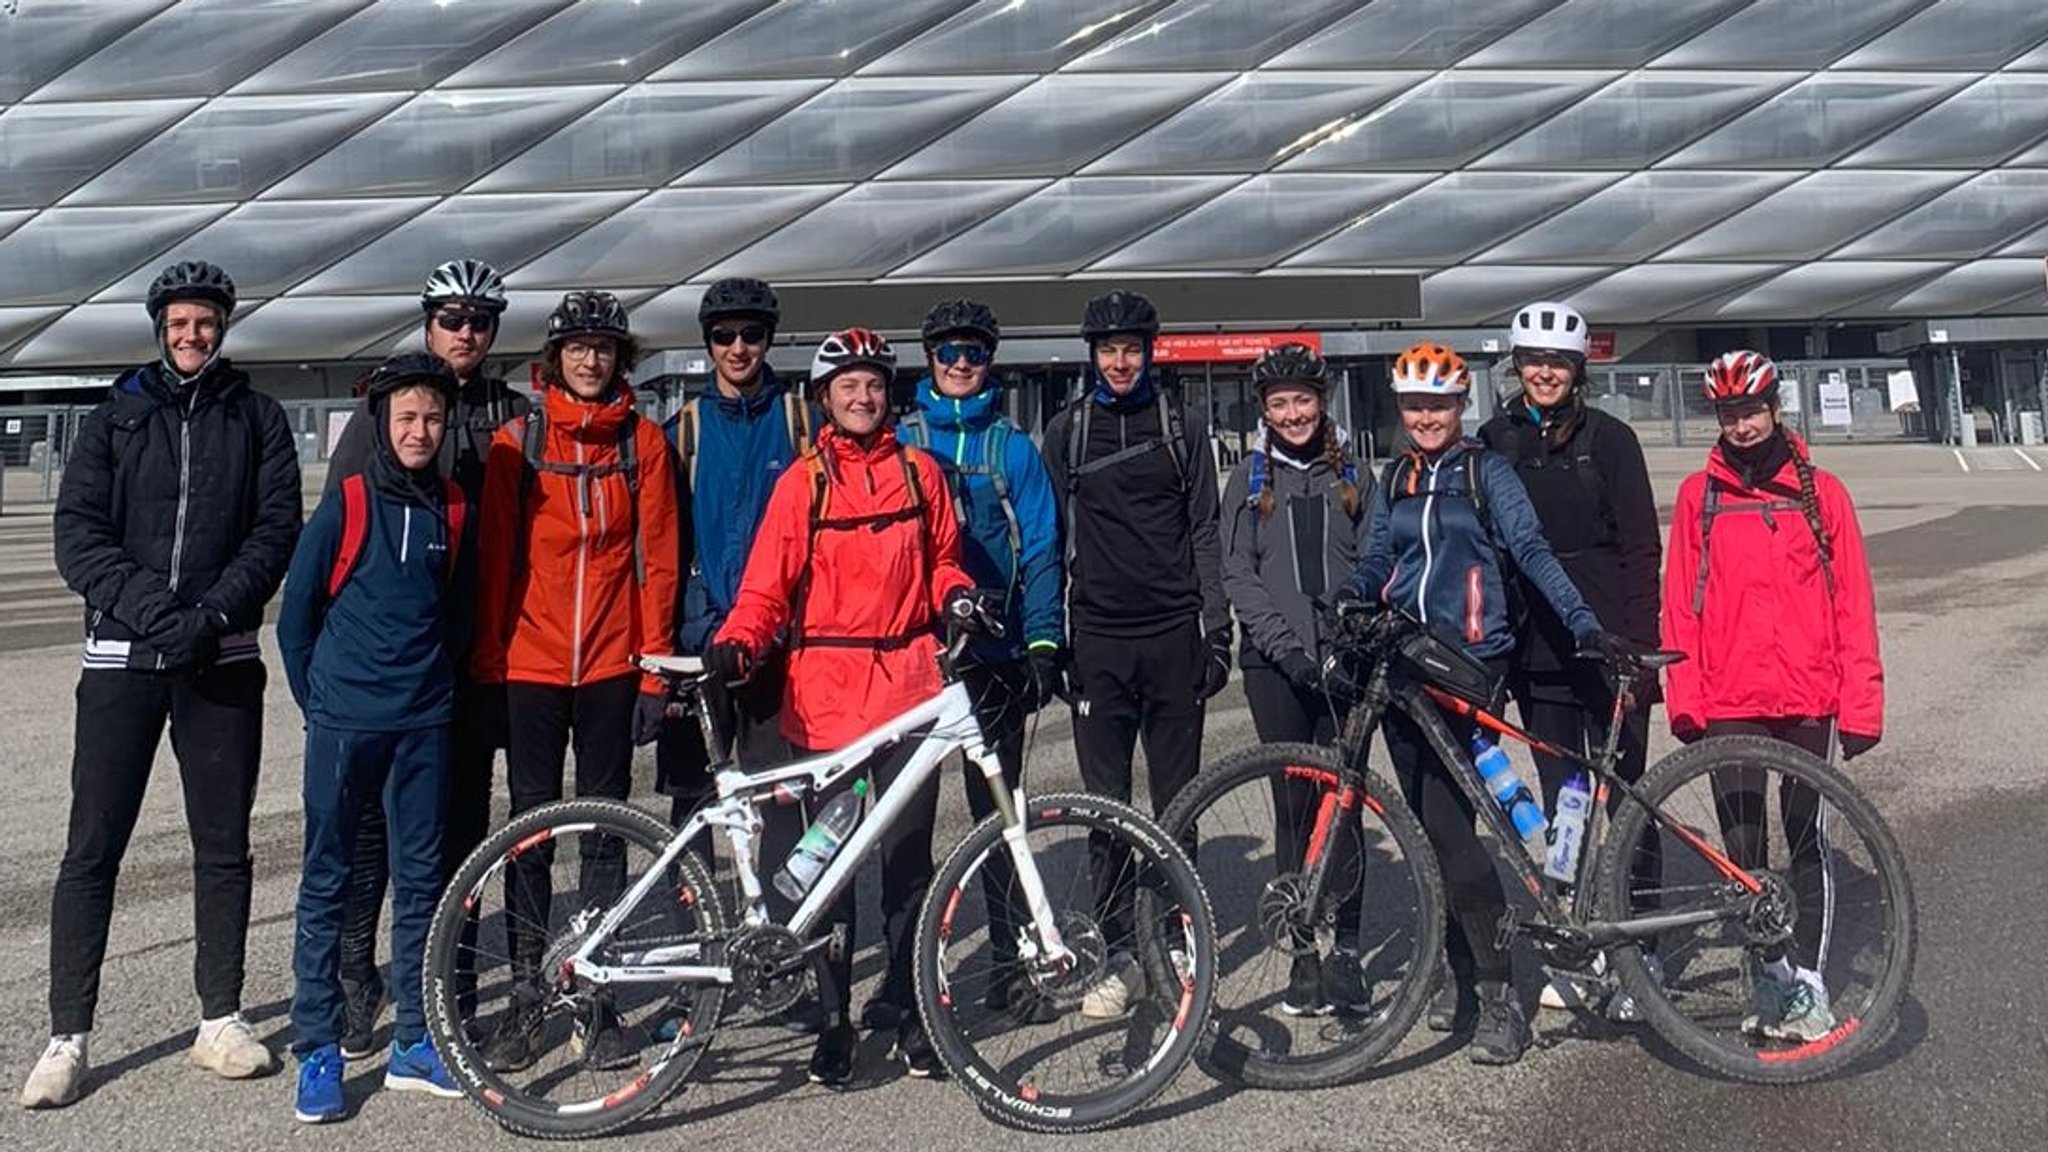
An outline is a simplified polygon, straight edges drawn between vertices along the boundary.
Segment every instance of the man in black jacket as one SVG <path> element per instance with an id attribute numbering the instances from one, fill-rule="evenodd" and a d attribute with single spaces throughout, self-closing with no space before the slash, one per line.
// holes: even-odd
<path id="1" fill-rule="evenodd" d="M 1091 350 L 1088 392 L 1049 421 L 1042 445 L 1068 541 L 1068 595 L 1075 702 L 1074 736 L 1081 778 L 1088 791 L 1125 801 L 1131 797 L 1134 746 L 1142 736 L 1153 807 L 1162 811 L 1198 770 L 1206 700 L 1224 688 L 1230 672 L 1231 618 L 1222 586 L 1217 473 L 1206 430 L 1188 426 L 1178 395 L 1157 388 L 1151 362 L 1160 321 L 1149 299 L 1120 289 L 1088 302 L 1081 331 Z M 1091 836 L 1091 865 L 1113 954 L 1129 931 L 1128 895 L 1111 901 L 1106 885 L 1128 892 L 1127 862 L 1112 857 L 1112 844 Z M 1142 992 L 1142 972 L 1127 955 L 1114 954 L 1108 974 L 1085 998 L 1083 1013 L 1094 1018 L 1119 1017 Z"/>
<path id="2" fill-rule="evenodd" d="M 186 261 L 163 270 L 148 290 L 147 310 L 156 328 L 160 360 L 128 372 L 83 423 L 69 453 L 54 519 L 56 563 L 68 586 L 85 599 L 85 649 L 77 702 L 68 839 L 52 899 L 50 1005 L 53 1036 L 21 1094 L 26 1107 L 60 1107 L 76 1099 L 84 1076 L 119 867 L 133 831 L 164 725 L 170 723 L 194 850 L 195 980 L 203 1012 L 190 1060 L 233 1080 L 266 1075 L 278 1064 L 240 1015 L 251 890 L 250 819 L 260 760 L 265 679 L 255 634 L 289 562 L 301 520 L 300 477 L 294 439 L 282 409 L 218 354 L 236 300 L 233 282 L 213 264 Z"/>
<path id="3" fill-rule="evenodd" d="M 481 507 L 484 467 L 492 437 L 505 422 L 526 415 L 531 399 L 483 370 L 508 300 L 500 276 L 489 264 L 460 258 L 440 265 L 431 273 L 421 294 L 425 348 L 450 366 L 460 384 L 437 461 L 442 476 L 456 479 L 472 509 Z M 383 812 L 373 805 L 359 819 L 340 947 L 340 974 L 346 1012 L 339 1048 L 346 1059 L 361 1059 L 375 1051 L 374 1029 L 386 992 L 375 957 L 378 923 L 388 879 L 387 826 Z M 453 873 L 488 832 L 494 761 L 505 740 L 502 694 L 485 694 L 458 673 L 441 852 L 445 872 Z M 331 494 L 345 477 L 372 469 L 376 419 L 367 396 L 331 453 L 324 489 Z M 458 610 L 469 607 L 474 588 L 455 588 L 448 603 Z M 457 653 L 456 668 L 467 669 L 467 652 Z"/>

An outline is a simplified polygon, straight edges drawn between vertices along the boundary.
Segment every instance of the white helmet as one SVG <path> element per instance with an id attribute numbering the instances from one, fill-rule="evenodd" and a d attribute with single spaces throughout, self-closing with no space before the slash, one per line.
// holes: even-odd
<path id="1" fill-rule="evenodd" d="M 1511 324 L 1510 351 L 1539 350 L 1569 353 L 1583 358 L 1588 354 L 1590 341 L 1586 321 L 1578 311 L 1567 304 L 1544 301 L 1529 304 L 1518 311 Z"/>
<path id="2" fill-rule="evenodd" d="M 439 304 L 457 300 L 466 301 L 493 313 L 503 313 L 508 302 L 500 275 L 489 265 L 473 259 L 458 259 L 442 264 L 431 273 L 421 294 L 422 306 L 430 315 Z"/>

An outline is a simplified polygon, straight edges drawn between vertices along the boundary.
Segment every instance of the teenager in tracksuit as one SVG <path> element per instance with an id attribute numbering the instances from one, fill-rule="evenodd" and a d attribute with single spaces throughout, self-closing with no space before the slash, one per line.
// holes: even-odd
<path id="1" fill-rule="evenodd" d="M 344 1117 L 342 1040 L 346 1016 L 341 961 L 344 915 L 354 869 L 364 864 L 358 826 L 371 810 L 383 814 L 389 857 L 373 866 L 393 879 L 392 960 L 396 1022 L 384 1080 L 386 1087 L 452 1097 L 460 1094 L 427 1036 L 421 1000 L 425 943 L 442 881 L 442 822 L 451 754 L 456 660 L 464 648 L 462 609 L 453 597 L 467 507 L 459 486 L 443 479 L 436 463 L 459 384 L 448 365 L 429 353 L 407 353 L 388 360 L 373 373 L 365 400 L 374 456 L 349 484 L 326 495 L 305 529 L 292 561 L 278 624 L 279 644 L 292 695 L 306 717 L 303 799 L 305 835 L 294 939 L 293 1051 L 301 1063 L 294 1115 L 310 1124 Z"/>
<path id="2" fill-rule="evenodd" d="M 137 819 L 165 723 L 170 725 L 193 845 L 194 973 L 202 1016 L 190 1059 L 226 1078 L 245 1078 L 274 1072 L 277 1062 L 240 1016 L 251 890 L 250 819 L 261 755 L 265 674 L 255 634 L 288 564 L 302 514 L 295 440 L 282 408 L 219 355 L 237 298 L 232 280 L 215 265 L 192 260 L 165 268 L 146 292 L 160 359 L 124 374 L 84 421 L 69 452 L 54 521 L 56 564 L 66 584 L 85 601 L 85 652 L 78 686 L 69 829 L 51 901 L 50 986 L 51 1039 L 23 1087 L 24 1107 L 61 1107 L 77 1099 L 84 1078 L 119 870 Z"/>
<path id="3" fill-rule="evenodd" d="M 1020 785 L 1026 717 L 1053 699 L 1067 696 L 1063 675 L 1064 605 L 1061 597 L 1057 499 L 1036 446 L 1001 410 L 1001 390 L 990 378 L 1000 332 L 997 318 L 985 304 L 969 299 L 941 300 L 928 311 L 921 328 L 929 373 L 916 384 L 917 410 L 898 429 L 898 438 L 929 450 L 944 470 L 959 525 L 963 566 L 979 588 L 1002 592 L 1006 636 L 974 638 L 959 671 L 975 704 L 978 721 L 1013 792 Z M 983 878 L 992 918 L 991 935 L 1002 975 L 986 994 L 990 1007 L 1009 1009 L 1022 972 L 1003 966 L 1015 950 L 1008 860 L 993 857 Z M 912 1011 L 912 987 L 885 987 L 863 1014 L 863 1023 L 875 1028 Z M 995 811 L 985 778 L 970 765 L 964 777 L 969 812 L 976 823 Z"/>
<path id="4" fill-rule="evenodd" d="M 1331 743 L 1340 723 L 1321 671 L 1334 649 L 1316 607 L 1333 597 L 1357 566 L 1366 508 L 1357 462 L 1348 452 L 1346 438 L 1325 411 L 1326 363 L 1303 344 L 1283 344 L 1265 353 L 1251 369 L 1263 416 L 1251 451 L 1233 471 L 1223 491 L 1222 581 L 1242 631 L 1242 681 L 1259 741 Z M 1288 1014 L 1352 1013 L 1370 1007 L 1359 955 L 1360 904 L 1355 898 L 1330 911 L 1337 942 L 1325 962 L 1312 947 L 1294 956 L 1281 1008 Z M 1307 782 L 1291 782 L 1274 790 L 1276 858 L 1302 861 L 1320 792 Z"/>
<path id="5" fill-rule="evenodd" d="M 426 350 L 450 367 L 459 384 L 438 453 L 438 474 L 456 481 L 472 509 L 481 502 L 488 446 L 498 427 L 530 410 L 529 397 L 483 371 L 507 302 L 501 279 L 493 268 L 475 260 L 459 259 L 442 264 L 431 273 L 421 294 Z M 375 963 L 376 934 L 386 887 L 386 830 L 382 810 L 372 805 L 360 818 L 341 946 L 341 971 L 347 1011 L 340 1047 L 345 1059 L 359 1059 L 374 1051 L 373 1031 L 385 991 Z M 505 742 L 503 714 L 485 705 L 467 671 L 467 652 L 458 654 L 450 767 L 441 854 L 445 871 L 452 873 L 488 832 L 494 758 Z M 344 431 L 329 460 L 325 491 L 331 495 L 348 476 L 367 473 L 379 456 L 378 432 L 367 397 Z M 451 598 L 464 605 L 474 600 L 473 582 L 455 588 Z"/>
<path id="6" fill-rule="evenodd" d="M 1163 810 L 1198 770 L 1205 702 L 1228 683 L 1232 626 L 1221 579 L 1217 479 L 1208 435 L 1179 412 L 1179 398 L 1158 388 L 1151 360 L 1160 320 L 1149 299 L 1121 289 L 1089 301 L 1080 328 L 1091 354 L 1087 394 L 1051 419 L 1042 448 L 1062 513 L 1070 563 L 1068 571 L 1077 759 L 1084 787 L 1103 796 L 1130 799 L 1134 746 L 1143 738 L 1154 810 Z M 1120 1016 L 1142 992 L 1142 971 L 1129 957 L 1117 956 L 1109 974 L 1086 998 L 1082 1011 L 1095 1019 Z M 1092 873 L 1105 893 L 1122 866 L 1107 838 L 1091 838 Z M 1104 908 L 1116 939 L 1129 909 Z"/>
<path id="7" fill-rule="evenodd" d="M 1549 603 L 1581 647 L 1606 651 L 1626 645 L 1603 630 L 1548 547 L 1526 491 L 1508 462 L 1462 434 L 1469 379 L 1464 360 L 1442 345 L 1421 344 L 1396 359 L 1392 380 L 1410 449 L 1374 493 L 1361 565 L 1347 586 L 1350 594 L 1386 604 L 1455 642 L 1498 677 L 1505 676 L 1514 641 L 1506 607 L 1503 551 L 1532 589 Z M 1477 1008 L 1470 1058 L 1477 1064 L 1506 1064 L 1518 1061 L 1530 1040 L 1526 1016 L 1514 993 L 1509 953 L 1495 936 L 1507 904 L 1491 853 L 1477 835 L 1474 807 L 1411 719 L 1391 709 L 1380 727 L 1395 776 L 1437 853 L 1452 911 L 1445 936 L 1452 977 L 1431 1009 L 1432 1025 L 1448 1030 Z M 1467 482 L 1469 453 L 1478 453 L 1475 470 L 1485 507 L 1484 519 Z M 1469 742 L 1473 723 L 1445 717 L 1457 742 Z"/>

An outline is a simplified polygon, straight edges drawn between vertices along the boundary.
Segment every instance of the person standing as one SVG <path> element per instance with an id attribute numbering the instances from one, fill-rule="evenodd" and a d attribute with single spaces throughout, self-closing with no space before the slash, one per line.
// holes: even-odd
<path id="1" fill-rule="evenodd" d="M 1207 431 L 1190 426 L 1177 393 L 1158 386 L 1152 361 L 1160 321 L 1152 301 L 1134 291 L 1116 290 L 1087 302 L 1080 331 L 1090 349 L 1087 392 L 1050 420 L 1043 439 L 1047 470 L 1063 504 L 1061 518 L 1067 546 L 1075 746 L 1084 787 L 1120 801 L 1131 798 L 1134 750 L 1143 741 L 1154 813 L 1164 809 L 1199 768 L 1205 702 L 1229 682 L 1232 623 L 1221 580 L 1217 472 Z M 1085 997 L 1083 1012 L 1094 1019 L 1121 1016 L 1144 991 L 1142 970 L 1129 956 L 1115 956 L 1108 975 Z M 1092 837 L 1090 872 L 1105 893 L 1123 866 L 1106 837 Z M 1112 939 L 1121 937 L 1130 909 L 1104 908 Z"/>
<path id="2" fill-rule="evenodd" d="M 261 756 L 265 672 L 255 634 L 289 562 L 303 515 L 296 444 L 283 410 L 220 354 L 237 299 L 232 279 L 214 264 L 189 260 L 163 269 L 146 292 L 160 359 L 125 373 L 82 424 L 69 454 L 53 521 L 57 566 L 68 587 L 85 600 L 85 650 L 78 689 L 67 843 L 52 895 L 50 987 L 51 1038 L 25 1084 L 21 1101 L 28 1108 L 62 1107 L 78 1098 L 85 1076 L 118 873 L 134 829 L 165 724 L 170 726 L 194 854 L 195 981 L 202 1013 L 190 1060 L 230 1080 L 268 1075 L 278 1063 L 240 1014 L 252 880 L 250 820 Z"/>
<path id="3" fill-rule="evenodd" d="M 1251 450 L 1231 473 L 1222 497 L 1222 581 L 1241 630 L 1242 683 L 1260 742 L 1332 743 L 1340 725 L 1322 671 L 1335 650 L 1319 619 L 1319 605 L 1334 595 L 1358 565 L 1367 506 L 1346 436 L 1324 410 L 1328 372 L 1323 359 L 1303 344 L 1288 342 L 1265 352 L 1250 371 L 1263 413 Z M 1337 940 L 1327 959 L 1318 955 L 1311 940 L 1293 959 L 1281 1009 L 1290 1015 L 1350 1014 L 1370 1008 L 1359 952 L 1360 905 L 1354 899 L 1326 912 Z M 1277 859 L 1302 861 L 1319 791 L 1313 784 L 1291 781 L 1273 795 Z"/>
<path id="4" fill-rule="evenodd" d="M 530 399 L 484 369 L 507 304 L 503 283 L 494 268 L 476 260 L 456 259 L 440 265 L 430 275 L 421 294 L 426 351 L 444 362 L 458 382 L 437 452 L 437 473 L 459 485 L 469 508 L 480 505 L 489 443 L 501 425 L 530 411 Z M 386 991 L 375 960 L 377 928 L 388 880 L 386 826 L 383 810 L 370 805 L 359 819 L 340 947 L 340 968 L 346 1016 L 338 1047 L 345 1059 L 360 1059 L 374 1052 L 374 1029 Z M 485 705 L 469 675 L 466 651 L 457 653 L 447 797 L 439 856 L 450 874 L 483 839 L 489 828 L 494 758 L 504 743 L 503 718 Z M 348 477 L 374 471 L 381 452 L 371 398 L 367 397 L 345 429 L 329 460 L 324 494 L 331 496 Z M 475 595 L 473 566 L 449 595 L 467 613 Z"/>

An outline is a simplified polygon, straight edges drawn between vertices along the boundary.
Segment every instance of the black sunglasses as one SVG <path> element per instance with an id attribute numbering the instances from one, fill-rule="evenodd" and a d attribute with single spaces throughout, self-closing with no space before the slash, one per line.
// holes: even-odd
<path id="1" fill-rule="evenodd" d="M 989 364 L 992 358 L 992 351 L 984 345 L 976 343 L 945 343 L 932 348 L 932 356 L 940 365 L 949 367 L 964 359 L 970 367 L 981 367 Z"/>
<path id="2" fill-rule="evenodd" d="M 481 333 L 489 333 L 495 328 L 496 318 L 488 313 L 444 313 L 435 314 L 434 321 L 439 328 L 449 332 L 460 332 L 466 328 Z"/>
<path id="3" fill-rule="evenodd" d="M 763 345 L 768 337 L 768 331 L 764 325 L 748 325 L 739 329 L 718 327 L 711 329 L 708 335 L 710 343 L 718 347 L 726 347 L 738 340 L 748 345 Z"/>

